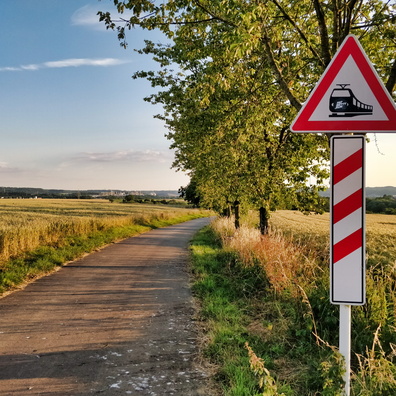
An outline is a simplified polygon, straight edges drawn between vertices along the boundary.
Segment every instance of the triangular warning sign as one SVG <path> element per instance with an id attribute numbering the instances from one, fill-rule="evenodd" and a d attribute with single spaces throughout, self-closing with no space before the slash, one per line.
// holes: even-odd
<path id="1" fill-rule="evenodd" d="M 394 101 L 387 91 L 356 37 L 350 34 L 344 41 L 290 127 L 293 132 L 311 132 L 315 133 L 344 132 L 396 132 L 396 107 Z"/>

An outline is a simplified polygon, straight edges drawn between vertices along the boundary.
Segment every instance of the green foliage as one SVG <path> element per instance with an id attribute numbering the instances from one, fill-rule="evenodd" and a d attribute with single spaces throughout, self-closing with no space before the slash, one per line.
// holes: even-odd
<path id="1" fill-rule="evenodd" d="M 383 197 L 375 198 L 367 198 L 366 201 L 366 212 L 371 213 L 396 214 L 396 201 L 395 197 L 388 195 L 384 195 Z"/>
<path id="2" fill-rule="evenodd" d="M 197 184 L 193 177 L 192 179 L 191 177 L 190 183 L 185 187 L 181 187 L 179 190 L 179 195 L 186 201 L 194 207 L 196 208 L 200 207 L 200 204 L 201 198 L 198 191 L 197 190 Z"/>
<path id="3" fill-rule="evenodd" d="M 339 352 L 334 350 L 320 365 L 321 375 L 324 381 L 322 396 L 342 396 L 344 393 L 344 382 L 341 376 L 345 373 L 344 364 L 344 360 L 342 356 Z"/>
<path id="4" fill-rule="evenodd" d="M 245 346 L 248 351 L 249 357 L 250 366 L 255 375 L 259 378 L 259 388 L 264 391 L 260 394 L 263 396 L 285 396 L 285 393 L 278 393 L 278 390 L 275 379 L 272 377 L 269 371 L 265 366 L 263 359 L 259 358 L 254 352 L 246 341 Z"/>

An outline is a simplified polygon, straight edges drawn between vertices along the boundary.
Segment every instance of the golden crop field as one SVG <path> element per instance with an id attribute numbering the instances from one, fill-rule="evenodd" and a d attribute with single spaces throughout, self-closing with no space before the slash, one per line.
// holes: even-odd
<path id="1" fill-rule="evenodd" d="M 328 213 L 321 215 L 305 215 L 300 212 L 294 211 L 281 210 L 273 213 L 271 217 L 271 226 L 275 229 L 281 231 L 284 235 L 292 237 L 294 241 L 301 241 L 301 243 L 308 245 L 317 250 L 321 250 L 326 253 L 329 249 L 330 217 Z M 366 214 L 366 248 L 368 261 L 370 265 L 375 265 L 379 263 L 394 266 L 396 263 L 396 215 L 372 214 Z"/>
<path id="2" fill-rule="evenodd" d="M 105 230 L 114 227 L 121 227 L 133 224 L 144 224 L 145 220 L 159 219 L 159 220 L 183 215 L 193 211 L 182 208 L 161 205 L 147 204 L 126 204 L 101 200 L 38 199 L 1 199 L 0 204 L 0 264 L 27 251 L 31 251 L 41 245 L 56 245 L 62 243 L 65 237 L 72 235 L 85 235 L 93 232 Z"/>

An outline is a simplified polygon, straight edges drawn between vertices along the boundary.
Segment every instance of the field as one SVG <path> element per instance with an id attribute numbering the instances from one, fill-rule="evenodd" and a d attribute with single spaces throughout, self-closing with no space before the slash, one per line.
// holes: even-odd
<path id="1" fill-rule="evenodd" d="M 272 214 L 270 235 L 263 237 L 258 230 L 256 213 L 247 217 L 239 230 L 235 230 L 232 219 L 220 218 L 212 224 L 213 233 L 221 243 L 221 250 L 216 244 L 208 245 L 206 253 L 201 246 L 197 246 L 198 277 L 195 288 L 204 300 L 203 305 L 205 326 L 209 326 L 207 354 L 220 366 L 218 375 L 227 395 L 265 394 L 270 395 L 326 395 L 333 396 L 342 394 L 341 359 L 337 352 L 339 324 L 338 306 L 329 303 L 329 215 L 307 215 L 292 211 L 279 211 Z M 351 356 L 352 378 L 351 396 L 396 395 L 396 259 L 396 215 L 371 215 L 367 216 L 367 301 L 365 305 L 352 307 L 352 352 Z M 256 377 L 256 384 L 249 382 L 249 369 Z M 217 256 L 218 264 L 212 263 Z"/>
<path id="2" fill-rule="evenodd" d="M 22 199 L 1 199 L 0 204 L 0 292 L 13 287 L 27 278 L 33 278 L 68 260 L 73 259 L 102 245 L 155 228 L 203 216 L 203 211 L 168 205 L 150 204 L 127 204 L 102 200 Z M 54 256 L 48 261 L 44 256 Z M 45 266 L 41 263 L 46 261 Z M 16 270 L 17 274 L 12 275 Z"/>
<path id="3" fill-rule="evenodd" d="M 327 258 L 329 253 L 329 244 L 330 222 L 329 214 L 319 215 L 305 215 L 299 212 L 291 211 L 279 211 L 273 213 L 271 222 L 273 229 L 281 232 L 286 236 L 293 239 L 294 243 L 302 245 L 316 251 L 320 255 Z M 366 214 L 366 243 L 367 263 L 369 271 L 380 266 L 385 272 L 394 272 L 396 263 L 396 215 L 372 214 Z"/>

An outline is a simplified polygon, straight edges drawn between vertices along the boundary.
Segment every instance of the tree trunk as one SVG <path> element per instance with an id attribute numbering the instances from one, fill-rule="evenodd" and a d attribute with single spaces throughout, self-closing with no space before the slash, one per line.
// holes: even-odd
<path id="1" fill-rule="evenodd" d="M 235 201 L 234 204 L 235 222 L 235 228 L 238 229 L 240 228 L 240 203 L 239 201 Z"/>
<path id="2" fill-rule="evenodd" d="M 222 215 L 228 218 L 232 217 L 231 216 L 232 211 L 231 206 L 232 205 L 227 205 L 227 206 L 223 211 L 222 213 L 224 214 Z"/>
<path id="3" fill-rule="evenodd" d="M 260 229 L 261 234 L 264 235 L 268 234 L 268 229 L 269 225 L 268 222 L 269 218 L 269 214 L 268 210 L 264 207 L 260 207 L 259 211 Z"/>

